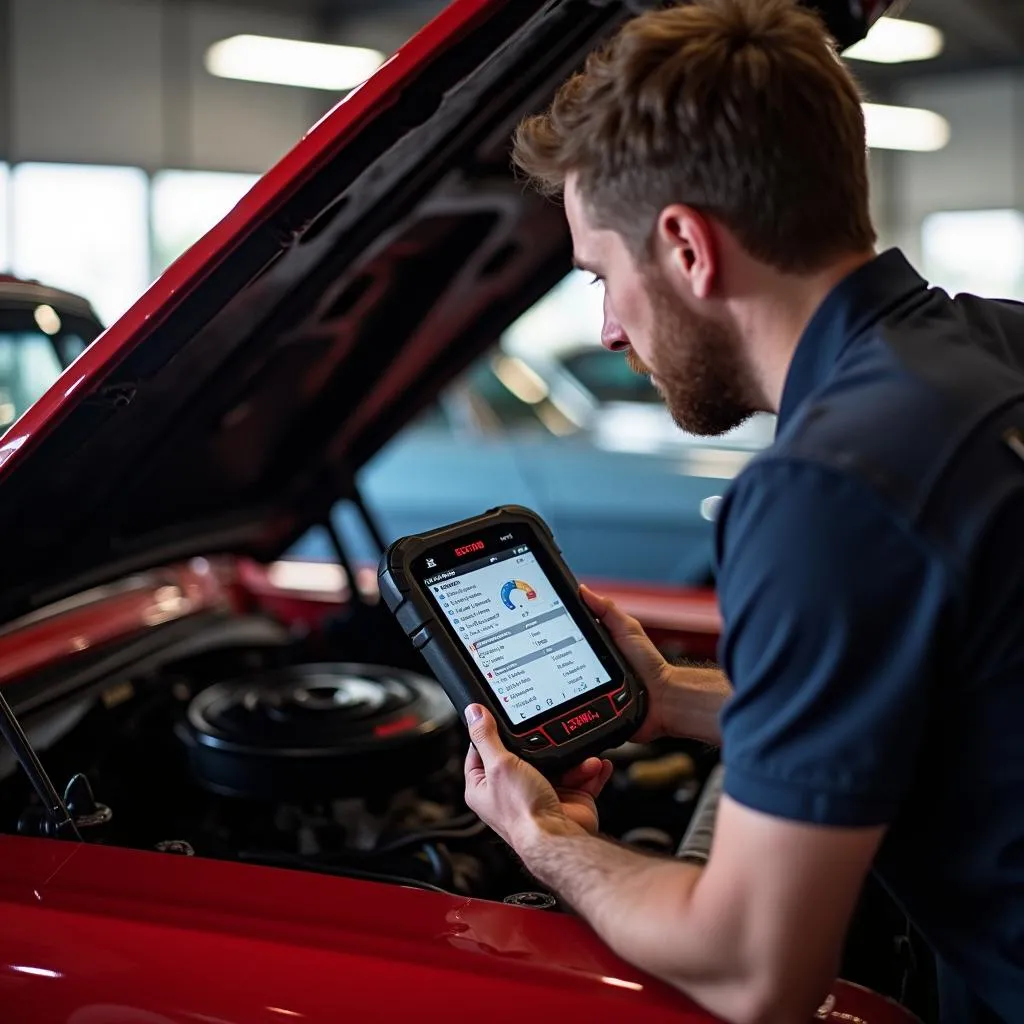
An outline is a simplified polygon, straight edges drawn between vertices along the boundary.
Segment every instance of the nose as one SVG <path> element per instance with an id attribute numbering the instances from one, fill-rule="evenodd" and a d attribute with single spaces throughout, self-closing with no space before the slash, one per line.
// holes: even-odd
<path id="1" fill-rule="evenodd" d="M 611 351 L 621 351 L 629 346 L 629 340 L 624 329 L 616 317 L 612 309 L 606 292 L 603 303 L 603 323 L 601 335 L 601 342 L 603 346 Z"/>

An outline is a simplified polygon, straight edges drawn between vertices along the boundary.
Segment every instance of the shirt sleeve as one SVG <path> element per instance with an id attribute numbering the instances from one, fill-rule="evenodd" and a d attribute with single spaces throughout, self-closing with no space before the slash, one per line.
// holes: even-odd
<path id="1" fill-rule="evenodd" d="M 868 826 L 891 822 L 913 779 L 918 752 L 941 666 L 939 643 L 951 612 L 950 585 L 943 565 L 865 483 L 815 463 L 769 459 L 747 467 L 723 503 L 718 536 L 718 593 L 724 625 L 719 657 L 735 691 L 722 713 L 724 791 L 740 804 L 777 817 L 838 826 Z"/>

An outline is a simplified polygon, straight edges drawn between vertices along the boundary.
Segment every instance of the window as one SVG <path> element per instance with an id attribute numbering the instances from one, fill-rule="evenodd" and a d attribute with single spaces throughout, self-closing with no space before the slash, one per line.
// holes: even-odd
<path id="1" fill-rule="evenodd" d="M 502 347 L 517 355 L 550 357 L 582 348 L 598 348 L 603 320 L 603 287 L 592 283 L 591 275 L 581 271 L 574 270 L 507 329 Z"/>
<path id="2" fill-rule="evenodd" d="M 624 402 L 660 403 L 661 399 L 647 377 L 634 373 L 622 357 L 610 358 L 603 349 L 590 348 L 566 354 L 562 361 L 568 371 L 601 403 Z"/>
<path id="3" fill-rule="evenodd" d="M 148 243 L 147 176 L 138 168 L 26 163 L 15 166 L 11 173 L 12 255 L 13 273 L 86 296 L 106 324 L 117 318 L 138 298 L 150 281 Z"/>
<path id="4" fill-rule="evenodd" d="M 922 224 L 923 275 L 933 284 L 953 293 L 966 292 L 988 297 L 1024 300 L 1024 212 L 1012 209 L 938 211 L 926 217 Z"/>
<path id="5" fill-rule="evenodd" d="M 198 171 L 166 170 L 154 175 L 152 186 L 152 257 L 154 272 L 158 275 L 228 213 L 259 178 L 255 175 Z"/>
<path id="6" fill-rule="evenodd" d="M 41 333 L 13 333 L 0 331 L 0 431 L 6 430 L 33 403 L 44 393 L 59 375 L 63 368 L 56 347 L 50 338 Z"/>
<path id="7" fill-rule="evenodd" d="M 10 266 L 9 229 L 8 217 L 9 195 L 9 169 L 7 163 L 0 163 L 0 272 L 8 270 Z"/>

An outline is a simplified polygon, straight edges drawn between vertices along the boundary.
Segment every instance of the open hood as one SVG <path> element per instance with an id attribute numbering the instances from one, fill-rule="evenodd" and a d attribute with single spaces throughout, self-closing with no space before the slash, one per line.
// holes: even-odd
<path id="1" fill-rule="evenodd" d="M 514 181 L 508 159 L 509 137 L 522 114 L 540 108 L 590 49 L 646 3 L 599 0 L 457 0 L 327 115 L 253 187 L 236 208 L 163 274 L 131 308 L 82 354 L 0 442 L 0 623 L 99 582 L 160 562 L 221 550 L 274 559 L 351 487 L 353 472 L 569 269 L 570 243 L 561 212 Z M 841 0 L 828 5 L 844 45 L 858 38 L 883 5 Z"/>

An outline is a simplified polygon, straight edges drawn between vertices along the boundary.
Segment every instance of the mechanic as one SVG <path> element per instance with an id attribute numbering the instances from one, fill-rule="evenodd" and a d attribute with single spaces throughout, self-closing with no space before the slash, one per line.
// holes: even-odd
<path id="1" fill-rule="evenodd" d="M 865 128 L 859 91 L 817 16 L 787 0 L 700 0 L 634 17 L 561 88 L 549 110 L 524 121 L 515 134 L 515 161 L 541 191 L 563 197 L 577 263 L 605 284 L 603 342 L 652 379 L 681 429 L 719 435 L 757 411 L 778 413 L 777 439 L 734 480 L 718 514 L 716 546 L 723 674 L 668 665 L 635 621 L 597 594 L 583 591 L 652 691 L 651 711 L 637 739 L 690 735 L 722 744 L 722 796 L 686 839 L 686 858 L 653 857 L 600 838 L 594 799 L 610 774 L 610 763 L 588 759 L 557 790 L 503 747 L 484 708 L 468 708 L 467 801 L 542 881 L 560 894 L 619 955 L 731 1022 L 810 1021 L 837 974 L 846 930 L 867 872 L 873 868 L 934 949 L 940 969 L 944 1020 L 1024 1022 L 1024 385 L 1024 306 L 931 289 L 897 248 L 879 252 L 870 214 Z"/>

